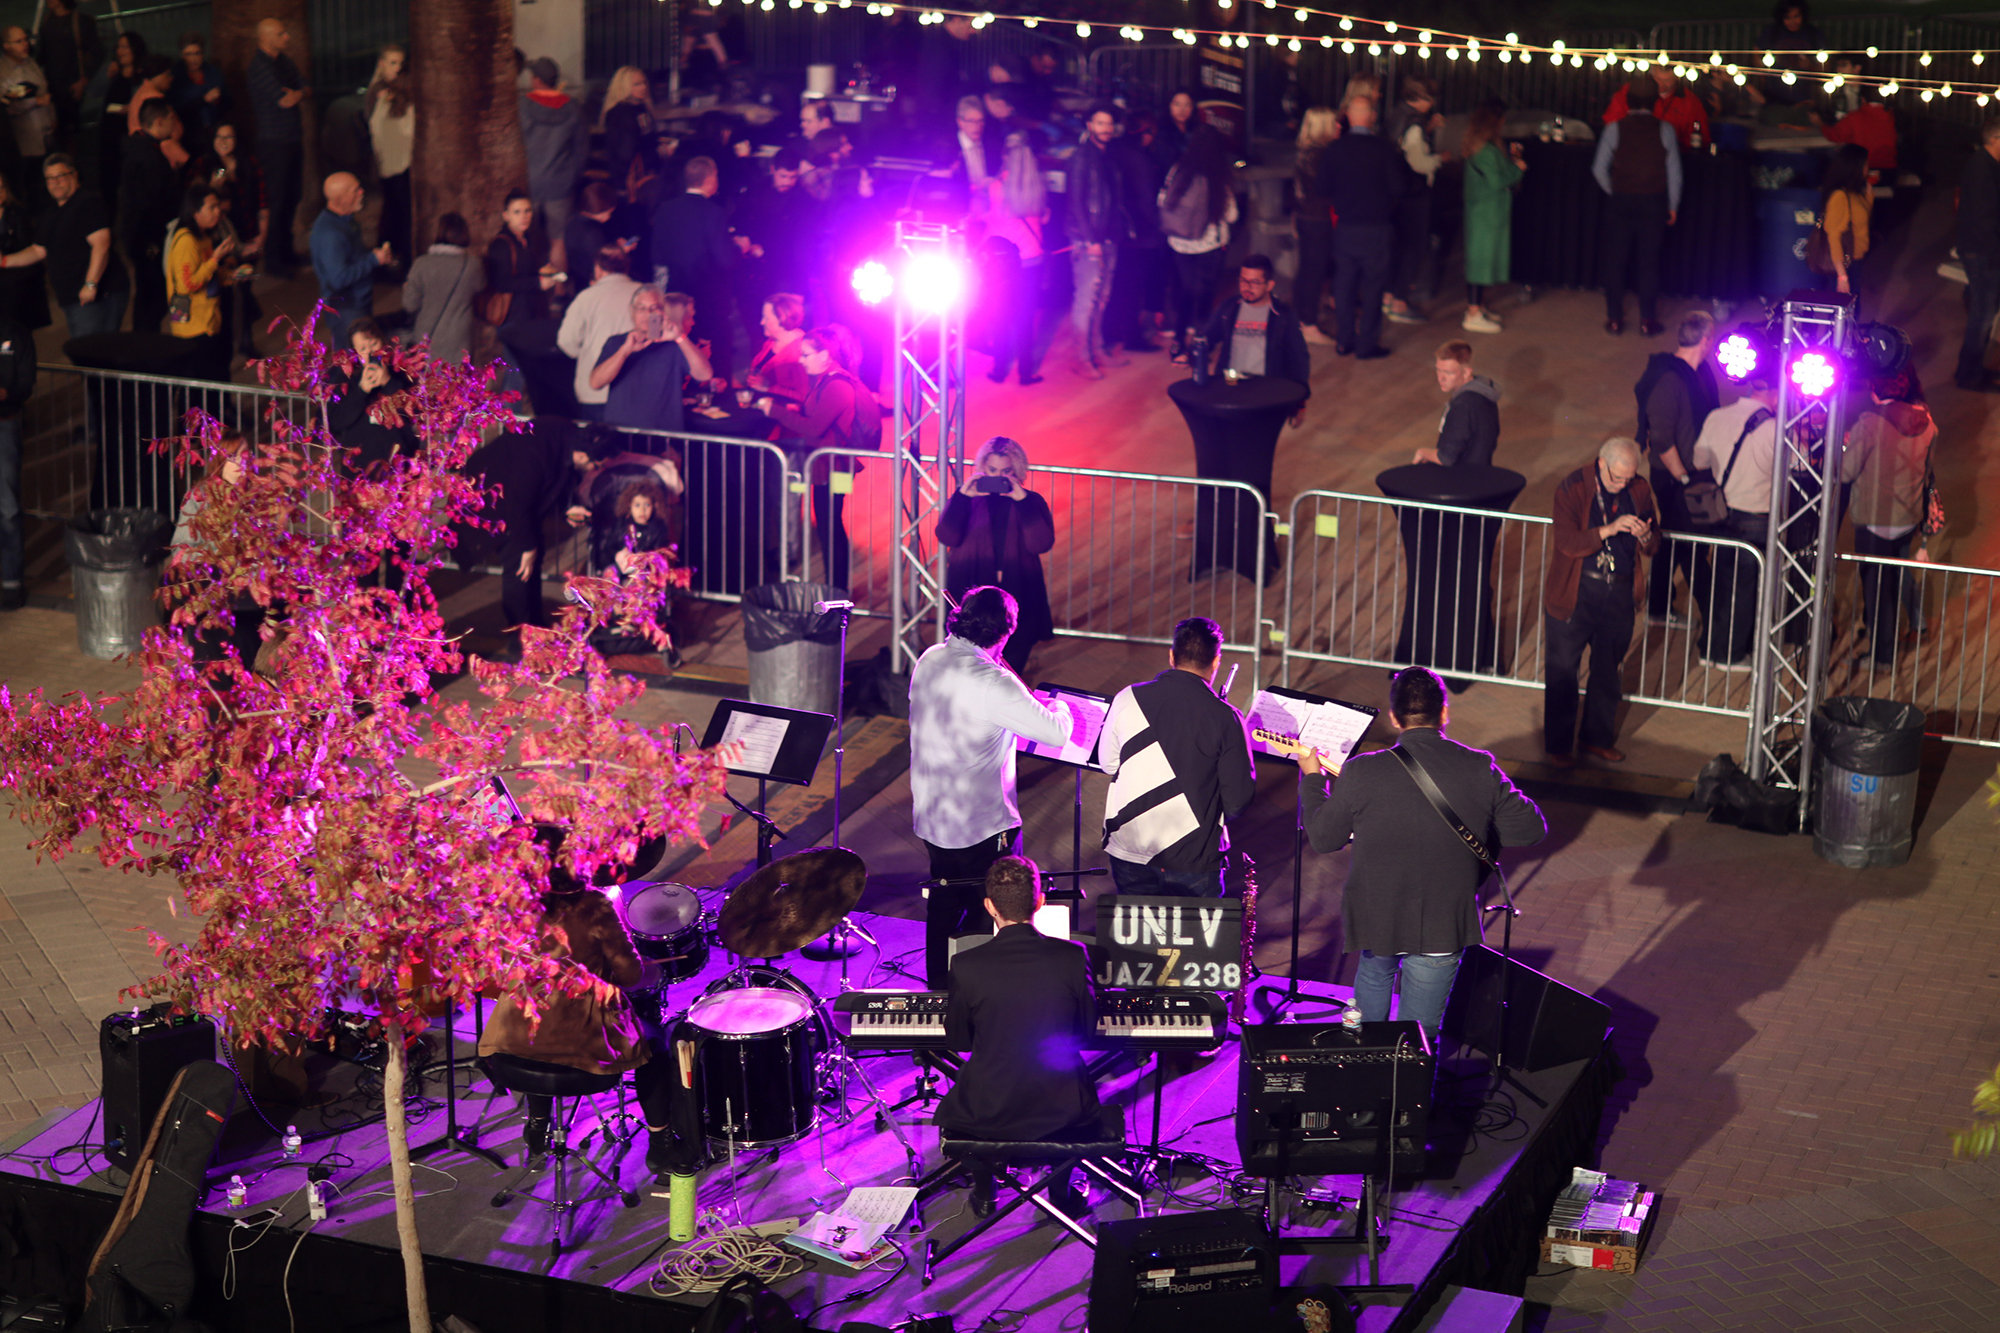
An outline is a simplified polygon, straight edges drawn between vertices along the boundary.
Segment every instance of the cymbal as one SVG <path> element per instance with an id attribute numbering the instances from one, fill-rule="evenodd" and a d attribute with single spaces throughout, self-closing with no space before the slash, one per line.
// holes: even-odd
<path id="1" fill-rule="evenodd" d="M 745 958 L 772 958 L 791 951 L 826 933 L 858 903 L 868 874 L 863 859 L 847 849 L 830 846 L 789 855 L 753 873 L 730 894 L 720 913 L 720 939 L 729 951 Z"/>

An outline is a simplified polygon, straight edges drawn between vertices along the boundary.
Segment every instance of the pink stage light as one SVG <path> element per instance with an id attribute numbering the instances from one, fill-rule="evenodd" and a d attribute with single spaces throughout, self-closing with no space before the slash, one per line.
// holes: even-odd
<path id="1" fill-rule="evenodd" d="M 1791 366 L 1790 375 L 1792 383 L 1809 397 L 1822 397 L 1832 388 L 1836 377 L 1835 367 L 1826 356 L 1818 352 L 1806 352 L 1795 359 Z"/>
<path id="2" fill-rule="evenodd" d="M 1732 334 L 1721 343 L 1716 355 L 1730 381 L 1740 381 L 1749 377 L 1757 367 L 1759 359 L 1757 348 L 1751 340 L 1741 334 Z"/>
<path id="3" fill-rule="evenodd" d="M 912 257 L 905 266 L 902 277 L 902 289 L 911 305 L 926 312 L 941 312 L 957 305 L 963 293 L 964 276 L 958 265 L 945 255 L 937 253 L 921 253 Z"/>
<path id="4" fill-rule="evenodd" d="M 877 260 L 869 260 L 857 267 L 852 276 L 851 283 L 853 289 L 864 304 L 872 306 L 880 305 L 892 295 L 894 288 L 894 279 L 886 266 Z"/>

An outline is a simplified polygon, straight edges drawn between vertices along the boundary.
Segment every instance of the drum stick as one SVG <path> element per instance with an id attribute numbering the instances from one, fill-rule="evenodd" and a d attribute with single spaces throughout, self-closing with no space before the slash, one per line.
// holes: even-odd
<path id="1" fill-rule="evenodd" d="M 675 1043 L 681 1080 L 684 1088 L 691 1089 L 693 1085 L 692 1078 L 693 1042 L 682 1040 Z"/>

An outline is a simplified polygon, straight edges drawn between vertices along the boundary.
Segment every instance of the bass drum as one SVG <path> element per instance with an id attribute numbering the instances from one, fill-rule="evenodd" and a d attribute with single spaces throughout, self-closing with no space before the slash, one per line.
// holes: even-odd
<path id="1" fill-rule="evenodd" d="M 775 978 L 791 984 L 741 985 L 712 990 L 690 1008 L 684 1022 L 696 1038 L 696 1068 L 703 1134 L 713 1146 L 732 1145 L 737 1151 L 755 1151 L 791 1143 L 810 1133 L 817 1123 L 817 1056 L 824 1046 L 823 1025 L 814 996 L 781 972 Z"/>
<path id="2" fill-rule="evenodd" d="M 622 899 L 625 921 L 635 949 L 642 959 L 657 964 L 658 985 L 694 976 L 706 966 L 711 948 L 703 930 L 703 908 L 693 889 L 674 883 L 636 883 L 623 886 Z M 655 968 L 646 968 L 649 978 L 655 974 Z"/>

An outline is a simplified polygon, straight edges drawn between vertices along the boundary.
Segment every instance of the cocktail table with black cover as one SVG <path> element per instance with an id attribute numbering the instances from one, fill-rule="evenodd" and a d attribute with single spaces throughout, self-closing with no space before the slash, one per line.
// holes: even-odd
<path id="1" fill-rule="evenodd" d="M 1501 526 L 1497 519 L 1405 506 L 1398 511 L 1406 566 L 1405 608 L 1395 654 L 1397 662 L 1434 667 L 1445 674 L 1500 670 L 1491 573 L 1494 550 Z M 1391 468 L 1377 475 L 1377 486 L 1390 498 L 1505 512 L 1525 486 L 1526 478 L 1514 470 L 1489 466 L 1445 466 L 1427 463 Z"/>
<path id="2" fill-rule="evenodd" d="M 1217 376 L 1200 385 L 1190 378 L 1171 385 L 1168 390 L 1188 425 L 1194 444 L 1197 477 L 1205 480 L 1242 482 L 1254 487 L 1266 505 L 1270 500 L 1274 454 L 1281 430 L 1309 395 L 1305 385 L 1277 377 L 1250 377 L 1233 384 Z M 1203 488 L 1196 502 L 1196 540 L 1190 577 L 1198 577 L 1212 568 L 1229 567 L 1254 580 L 1258 577 L 1258 533 L 1263 527 L 1261 508 L 1242 492 Z M 1278 568 L 1274 531 L 1263 531 L 1265 578 L 1273 577 Z"/>

